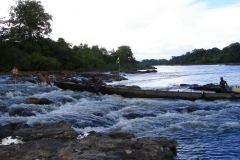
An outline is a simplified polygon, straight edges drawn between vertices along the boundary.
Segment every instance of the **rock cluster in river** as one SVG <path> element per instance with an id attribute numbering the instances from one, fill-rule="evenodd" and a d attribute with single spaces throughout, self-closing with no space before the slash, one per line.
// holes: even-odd
<path id="1" fill-rule="evenodd" d="M 195 84 L 180 84 L 180 86 L 189 86 L 189 89 L 197 90 L 214 91 L 217 93 L 220 93 L 221 92 L 221 88 L 219 84 L 214 84 L 210 83 L 210 84 L 201 85 Z"/>
<path id="2" fill-rule="evenodd" d="M 17 159 L 34 159 L 45 160 L 49 159 L 60 160 L 70 160 L 75 159 L 94 160 L 98 159 L 99 160 L 150 160 L 173 159 L 176 155 L 176 150 L 177 142 L 174 140 L 170 140 L 159 138 L 137 138 L 132 134 L 124 132 L 101 133 L 91 132 L 88 134 L 80 135 L 76 132 L 67 124 L 63 121 L 52 124 L 41 124 L 30 127 L 26 125 L 16 124 L 11 124 L 4 126 L 0 126 L 0 139 L 4 138 L 8 136 L 16 137 L 19 136 L 24 143 L 22 144 L 0 145 L 0 159 L 16 160 Z"/>

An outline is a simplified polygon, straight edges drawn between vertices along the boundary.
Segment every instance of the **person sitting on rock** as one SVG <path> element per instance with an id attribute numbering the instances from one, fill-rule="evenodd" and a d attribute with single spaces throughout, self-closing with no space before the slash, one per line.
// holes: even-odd
<path id="1" fill-rule="evenodd" d="M 225 87 L 228 85 L 226 81 L 222 79 L 224 78 L 222 76 L 220 79 L 220 85 L 222 94 L 224 92 L 228 92 L 228 89 Z"/>

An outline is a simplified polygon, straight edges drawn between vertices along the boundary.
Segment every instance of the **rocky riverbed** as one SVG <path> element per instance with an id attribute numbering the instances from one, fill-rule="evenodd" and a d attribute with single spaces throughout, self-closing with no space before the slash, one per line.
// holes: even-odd
<path id="1" fill-rule="evenodd" d="M 74 131 L 68 124 L 63 121 L 52 124 L 40 124 L 33 126 L 18 124 L 11 124 L 4 126 L 0 126 L 0 138 L 2 139 L 8 136 L 7 140 L 1 142 L 0 149 L 0 159 L 12 160 L 21 159 L 31 160 L 34 159 L 45 160 L 49 159 L 64 160 L 82 159 L 87 160 L 138 160 L 150 160 L 173 159 L 176 155 L 176 149 L 177 143 L 175 140 L 171 140 L 158 138 L 148 138 L 146 137 L 138 138 L 131 134 L 124 132 L 116 132 L 107 134 L 105 133 L 99 133 L 93 132 L 80 134 Z M 17 140 L 14 142 L 10 142 L 10 140 Z M 16 145 L 16 141 L 18 141 Z"/>
<path id="2" fill-rule="evenodd" d="M 152 72 L 156 72 L 156 71 L 153 67 L 152 70 L 145 70 L 129 69 L 124 71 L 119 74 L 119 72 L 118 71 L 106 73 L 102 72 L 83 72 L 63 71 L 60 72 L 56 71 L 43 71 L 39 72 L 44 75 L 49 73 L 52 80 L 65 81 L 76 83 L 87 84 L 87 85 L 91 83 L 92 76 L 95 76 L 99 81 L 99 83 L 106 84 L 104 83 L 109 82 L 127 80 L 127 78 L 125 78 L 125 73 L 131 74 L 142 73 L 142 74 Z M 200 85 L 196 84 L 180 84 L 180 86 L 187 86 L 190 87 L 188 88 L 193 90 L 212 91 L 217 93 L 221 92 L 220 85 L 218 84 L 213 84 L 209 83 L 211 84 Z M 36 76 L 36 72 L 30 71 L 26 72 L 21 72 L 21 74 L 19 74 L 20 79 L 24 81 L 28 81 L 33 83 L 37 83 L 35 78 Z"/>

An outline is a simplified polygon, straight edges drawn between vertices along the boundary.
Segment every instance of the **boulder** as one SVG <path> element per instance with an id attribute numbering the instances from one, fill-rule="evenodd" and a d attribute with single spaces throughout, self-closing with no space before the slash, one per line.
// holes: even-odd
<path id="1" fill-rule="evenodd" d="M 65 139 L 77 138 L 77 134 L 66 122 L 62 121 L 61 122 L 50 124 L 42 124 L 36 125 L 32 128 L 21 128 L 14 131 L 13 135 L 22 137 L 24 141 L 36 140 L 44 138 L 64 139 Z"/>
<path id="2" fill-rule="evenodd" d="M 27 99 L 29 102 L 29 103 L 34 104 L 41 104 L 41 105 L 45 104 L 49 104 L 52 102 L 46 98 L 37 98 L 31 97 Z"/>
<path id="3" fill-rule="evenodd" d="M 176 149 L 177 143 L 175 140 L 171 140 L 159 138 L 150 138 L 146 137 L 140 138 L 135 137 L 135 135 L 125 132 L 98 133 L 93 131 L 87 134 L 77 136 L 78 134 L 68 124 L 63 121 L 52 124 L 42 124 L 36 125 L 31 128 L 27 127 L 13 128 L 12 133 L 14 137 L 22 137 L 23 144 L 0 145 L 0 155 L 1 159 L 15 160 L 16 159 L 83 159 L 87 160 L 100 159 L 127 159 L 150 160 L 173 159 L 176 155 Z"/>

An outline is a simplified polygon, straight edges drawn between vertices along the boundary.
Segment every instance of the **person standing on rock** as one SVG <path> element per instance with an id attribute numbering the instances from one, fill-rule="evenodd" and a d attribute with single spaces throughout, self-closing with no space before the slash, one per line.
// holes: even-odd
<path id="1" fill-rule="evenodd" d="M 52 88 L 51 79 L 49 75 L 45 75 L 46 86 L 47 88 L 49 84 Z"/>
<path id="2" fill-rule="evenodd" d="M 11 71 L 13 75 L 13 80 L 17 80 L 18 76 L 18 70 L 15 66 Z"/>
<path id="3" fill-rule="evenodd" d="M 42 87 L 43 77 L 41 73 L 40 74 L 38 70 L 37 73 L 37 78 L 36 76 L 37 83 L 40 87 L 41 85 Z"/>
<path id="4" fill-rule="evenodd" d="M 92 76 L 93 88 L 94 86 L 94 92 L 99 96 L 100 96 L 99 91 L 98 85 L 98 81 L 96 77 L 94 76 Z"/>

